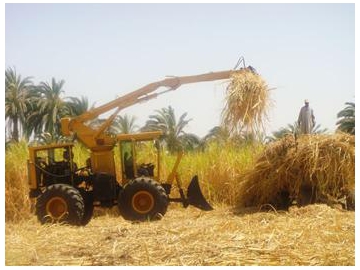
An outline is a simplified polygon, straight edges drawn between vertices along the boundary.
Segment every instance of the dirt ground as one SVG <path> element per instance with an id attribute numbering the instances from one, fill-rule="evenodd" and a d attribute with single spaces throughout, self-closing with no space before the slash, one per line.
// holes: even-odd
<path id="1" fill-rule="evenodd" d="M 355 212 L 351 212 L 332 208 L 326 205 L 311 205 L 303 208 L 292 207 L 288 212 L 278 212 L 270 208 L 266 211 L 252 210 L 235 211 L 231 208 L 218 206 L 214 211 L 204 212 L 191 207 L 187 209 L 171 206 L 161 221 L 136 223 L 127 221 L 112 214 L 106 214 L 93 218 L 86 227 L 75 227 L 64 225 L 40 225 L 34 216 L 31 220 L 5 224 L 5 265 L 131 265 L 135 266 L 150 265 L 217 265 L 306 265 L 355 265 Z"/>

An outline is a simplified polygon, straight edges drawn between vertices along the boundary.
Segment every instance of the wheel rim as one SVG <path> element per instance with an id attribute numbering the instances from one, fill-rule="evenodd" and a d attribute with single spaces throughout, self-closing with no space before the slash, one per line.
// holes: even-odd
<path id="1" fill-rule="evenodd" d="M 150 192 L 146 191 L 138 191 L 132 198 L 132 206 L 135 211 L 141 214 L 145 214 L 149 212 L 153 209 L 155 202 L 153 195 Z"/>
<path id="2" fill-rule="evenodd" d="M 47 213 L 52 219 L 57 220 L 61 219 L 68 210 L 68 207 L 66 202 L 63 198 L 59 197 L 53 197 L 47 202 L 46 207 L 46 211 Z"/>

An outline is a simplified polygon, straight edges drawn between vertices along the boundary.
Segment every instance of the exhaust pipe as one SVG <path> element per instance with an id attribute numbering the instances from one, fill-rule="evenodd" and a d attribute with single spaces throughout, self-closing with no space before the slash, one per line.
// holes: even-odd
<path id="1" fill-rule="evenodd" d="M 196 174 L 192 179 L 188 187 L 187 192 L 187 198 L 186 200 L 188 204 L 198 208 L 202 210 L 207 211 L 213 210 L 213 208 L 206 200 L 202 193 L 199 184 L 198 177 Z"/>

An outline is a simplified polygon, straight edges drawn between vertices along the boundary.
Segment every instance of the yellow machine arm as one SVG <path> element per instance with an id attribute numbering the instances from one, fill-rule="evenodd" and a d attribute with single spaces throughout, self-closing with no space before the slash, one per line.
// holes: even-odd
<path id="1" fill-rule="evenodd" d="M 61 119 L 62 133 L 67 136 L 73 134 L 87 147 L 94 151 L 108 149 L 112 149 L 116 142 L 117 139 L 105 134 L 104 131 L 109 127 L 116 116 L 121 110 L 135 104 L 155 98 L 159 95 L 175 89 L 184 84 L 209 81 L 221 80 L 230 78 L 231 74 L 241 72 L 238 70 L 226 70 L 228 71 L 212 72 L 198 75 L 177 77 L 170 77 L 163 80 L 151 83 L 141 88 L 116 99 L 99 107 L 90 110 L 77 117 L 71 118 L 65 118 Z M 98 116 L 115 108 L 116 108 L 115 112 L 98 128 L 94 129 L 85 124 L 86 122 L 95 118 Z M 161 87 L 168 87 L 164 92 L 153 93 Z"/>

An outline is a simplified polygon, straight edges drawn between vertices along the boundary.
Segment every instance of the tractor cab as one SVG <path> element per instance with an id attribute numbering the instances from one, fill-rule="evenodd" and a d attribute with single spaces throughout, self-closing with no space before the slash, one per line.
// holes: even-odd
<path id="1" fill-rule="evenodd" d="M 61 183 L 72 185 L 74 185 L 74 176 L 73 172 L 76 171 L 77 167 L 73 160 L 73 144 L 68 143 L 68 144 L 40 146 L 30 147 L 29 149 L 30 159 L 28 160 L 29 182 L 31 189 L 36 190 L 40 188 L 48 186 L 52 184 Z"/>
<path id="2" fill-rule="evenodd" d="M 121 134 L 116 136 L 119 142 L 121 165 L 121 181 L 123 185 L 127 184 L 131 180 L 141 177 L 149 177 L 157 181 L 160 181 L 160 153 L 159 138 L 162 134 L 162 131 L 147 132 L 136 134 Z"/>

